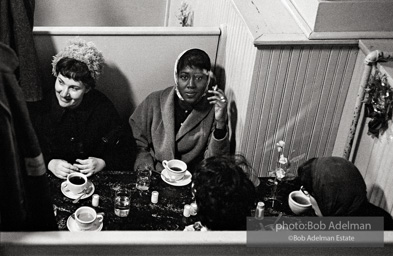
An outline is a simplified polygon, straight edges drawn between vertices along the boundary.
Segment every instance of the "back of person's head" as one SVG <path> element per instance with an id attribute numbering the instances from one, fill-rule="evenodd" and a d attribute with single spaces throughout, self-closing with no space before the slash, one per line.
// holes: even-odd
<path id="1" fill-rule="evenodd" d="M 246 230 L 246 218 L 250 215 L 250 211 L 254 206 L 256 195 L 255 187 L 248 177 L 243 168 L 247 166 L 245 158 L 238 156 L 218 156 L 208 158 L 202 161 L 199 167 L 195 172 L 193 176 L 193 186 L 196 202 L 198 206 L 198 214 L 201 220 L 202 224 L 211 230 Z"/>
<path id="2" fill-rule="evenodd" d="M 355 165 L 346 159 L 339 157 L 322 157 L 320 158 L 313 158 L 307 161 L 299 167 L 298 174 L 301 183 L 304 187 L 316 200 L 323 216 L 349 216 L 358 211 L 360 206 L 367 201 L 366 194 L 366 185 L 361 174 Z"/>
<path id="3" fill-rule="evenodd" d="M 177 63 L 176 70 L 178 74 L 184 67 L 197 68 L 203 70 L 210 71 L 211 67 L 211 64 L 210 59 L 206 52 L 202 50 L 198 49 L 191 49 L 182 54 Z"/>
<path id="4" fill-rule="evenodd" d="M 81 82 L 87 87 L 90 88 L 94 88 L 96 84 L 86 64 L 82 62 L 72 58 L 71 58 L 66 57 L 61 59 L 57 62 L 56 69 L 56 74 L 58 75 L 59 73 L 64 76 L 70 79 L 72 79 L 76 81 Z"/>

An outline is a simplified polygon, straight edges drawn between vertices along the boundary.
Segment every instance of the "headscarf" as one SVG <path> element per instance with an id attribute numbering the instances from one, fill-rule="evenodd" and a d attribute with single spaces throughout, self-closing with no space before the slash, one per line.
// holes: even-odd
<path id="1" fill-rule="evenodd" d="M 179 55 L 176 60 L 174 66 L 174 72 L 175 90 L 176 94 L 181 101 L 184 101 L 184 99 L 181 95 L 178 89 L 178 72 L 177 67 L 178 63 L 182 56 L 186 54 L 188 52 L 196 49 L 188 49 L 179 54 Z M 203 69 L 203 73 L 208 76 L 208 80 L 206 84 L 205 91 L 205 92 L 202 96 L 202 97 L 205 96 L 208 89 L 208 85 L 210 84 L 211 78 L 215 77 L 214 76 L 213 72 L 210 70 Z M 201 51 L 203 50 L 197 49 Z"/>
<path id="2" fill-rule="evenodd" d="M 321 158 L 314 158 L 306 162 L 299 168 L 298 173 L 302 184 L 305 188 L 316 200 L 323 216 L 351 216 L 356 212 L 363 203 L 367 202 L 366 191 L 366 185 L 362 176 L 356 166 L 344 158 L 336 157 L 323 157 Z"/>

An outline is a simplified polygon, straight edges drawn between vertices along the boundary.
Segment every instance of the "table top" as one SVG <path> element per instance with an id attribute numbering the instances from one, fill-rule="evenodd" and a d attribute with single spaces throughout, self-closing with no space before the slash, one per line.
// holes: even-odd
<path id="1" fill-rule="evenodd" d="M 61 184 L 65 181 L 56 177 L 51 173 L 48 173 L 49 181 L 53 202 L 56 207 L 56 219 L 59 230 L 68 230 L 67 225 L 67 221 L 71 214 L 75 212 L 80 206 L 88 206 L 95 208 L 97 212 L 105 212 L 102 230 L 183 230 L 188 225 L 194 224 L 198 220 L 198 215 L 187 217 L 183 216 L 184 205 L 192 203 L 191 185 L 179 186 L 173 186 L 168 184 L 162 180 L 159 174 L 153 173 L 152 180 L 149 191 L 142 193 L 136 188 L 136 173 L 132 171 L 121 171 L 105 170 L 90 177 L 89 180 L 93 183 L 95 188 L 94 193 L 100 195 L 98 208 L 92 206 L 92 196 L 80 200 L 77 204 L 72 203 L 73 200 L 64 195 L 61 190 Z M 276 208 L 272 208 L 269 204 L 268 196 L 272 189 L 271 179 L 267 178 L 260 178 L 261 182 L 257 189 L 257 197 L 258 201 L 265 201 L 267 205 L 266 216 L 273 216 L 281 212 L 285 215 L 294 215 L 288 207 L 287 198 L 290 192 L 299 189 L 297 181 L 289 181 L 281 182 L 278 187 L 277 198 L 280 203 L 275 205 L 280 207 Z M 129 215 L 126 217 L 118 217 L 114 212 L 114 197 L 115 191 L 121 186 L 125 186 L 131 190 L 131 206 Z M 159 191 L 158 203 L 155 204 L 151 203 L 151 191 Z"/>

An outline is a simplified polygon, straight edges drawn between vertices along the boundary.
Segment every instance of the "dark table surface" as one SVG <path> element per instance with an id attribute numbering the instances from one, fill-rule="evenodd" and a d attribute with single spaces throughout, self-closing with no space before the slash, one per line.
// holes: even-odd
<path id="1" fill-rule="evenodd" d="M 136 188 L 136 174 L 132 171 L 117 171 L 105 170 L 96 174 L 89 178 L 95 187 L 94 193 L 100 196 L 98 208 L 92 206 L 92 196 L 81 200 L 75 204 L 71 202 L 74 200 L 67 197 L 61 192 L 61 183 L 65 181 L 60 179 L 49 173 L 50 188 L 52 194 L 53 202 L 56 206 L 57 210 L 56 218 L 59 230 L 68 230 L 67 225 L 67 220 L 72 213 L 81 206 L 90 206 L 95 208 L 97 212 L 104 212 L 105 216 L 102 230 L 182 230 L 188 225 L 194 224 L 198 219 L 198 215 L 192 216 L 187 218 L 183 216 L 184 205 L 192 203 L 191 185 L 181 186 L 173 186 L 166 183 L 162 180 L 159 174 L 153 173 L 150 188 L 147 193 L 141 193 Z M 257 201 L 264 201 L 266 205 L 266 216 L 274 216 L 282 212 L 283 215 L 293 215 L 288 206 L 287 199 L 290 192 L 301 188 L 296 180 L 282 182 L 278 185 L 277 200 L 273 208 L 268 198 L 272 188 L 271 178 L 260 178 L 261 183 L 257 188 Z M 119 217 L 114 214 L 114 192 L 121 186 L 128 187 L 131 191 L 131 207 L 128 217 Z M 151 203 L 151 191 L 159 191 L 158 204 Z"/>

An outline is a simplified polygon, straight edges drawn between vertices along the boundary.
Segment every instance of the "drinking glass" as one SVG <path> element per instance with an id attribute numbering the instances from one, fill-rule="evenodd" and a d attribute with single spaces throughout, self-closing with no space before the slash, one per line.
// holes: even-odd
<path id="1" fill-rule="evenodd" d="M 146 164 L 142 164 L 137 167 L 137 175 L 136 188 L 141 191 L 145 191 L 149 190 L 150 184 L 151 182 L 152 166 Z"/>
<path id="2" fill-rule="evenodd" d="M 115 214 L 120 217 L 127 217 L 129 213 L 130 209 L 131 193 L 129 189 L 127 188 L 122 187 L 115 191 L 114 210 Z"/>

